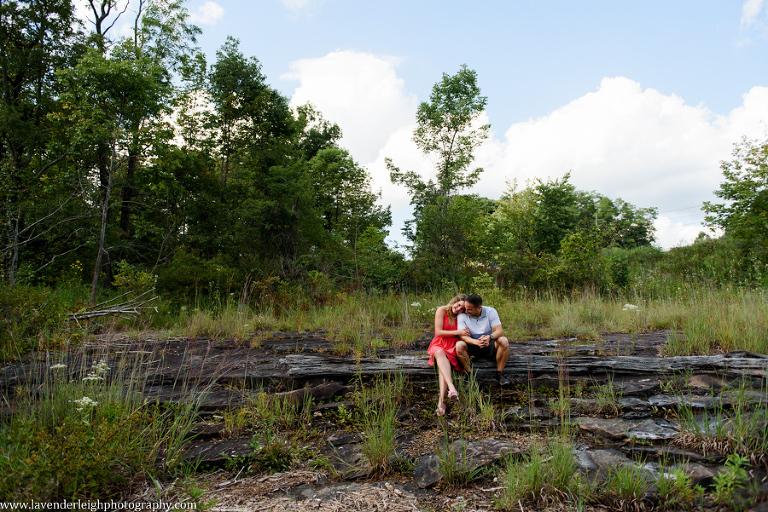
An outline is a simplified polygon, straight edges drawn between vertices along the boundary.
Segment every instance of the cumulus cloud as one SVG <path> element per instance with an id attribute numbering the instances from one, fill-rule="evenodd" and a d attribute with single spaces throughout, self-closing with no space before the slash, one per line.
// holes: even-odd
<path id="1" fill-rule="evenodd" d="M 211 0 L 207 0 L 204 4 L 199 6 L 190 14 L 189 21 L 194 24 L 201 25 L 214 25 L 224 16 L 225 12 L 223 7 L 217 3 Z"/>
<path id="2" fill-rule="evenodd" d="M 719 187 L 721 180 L 720 162 L 729 158 L 734 143 L 744 136 L 751 138 L 765 138 L 768 115 L 768 87 L 755 87 L 743 96 L 743 104 L 726 115 L 717 115 L 702 105 L 691 106 L 675 95 L 666 95 L 624 77 L 604 78 L 597 91 L 585 95 L 543 117 L 512 125 L 506 132 L 503 140 L 493 139 L 481 153 L 478 161 L 487 169 L 476 192 L 490 197 L 498 196 L 499 184 L 516 179 L 521 184 L 532 178 L 556 179 L 571 171 L 571 182 L 582 190 L 593 190 L 612 198 L 621 198 L 640 207 L 657 207 L 661 211 L 686 211 L 684 220 L 675 222 L 667 216 L 660 216 L 657 225 L 659 243 L 664 247 L 677 246 L 682 239 L 689 242 L 702 230 L 700 223 L 703 217 L 698 207 L 705 201 L 714 199 L 712 192 Z"/>
<path id="3" fill-rule="evenodd" d="M 397 130 L 413 121 L 416 108 L 416 96 L 406 91 L 404 81 L 396 76 L 395 69 L 399 62 L 396 58 L 376 56 L 372 54 L 349 51 L 337 51 L 320 58 L 299 60 L 290 64 L 291 72 L 280 77 L 285 80 L 295 80 L 299 82 L 290 102 L 295 106 L 310 102 L 318 108 L 328 120 L 339 124 L 343 132 L 342 144 L 362 163 L 375 159 L 379 150 Z"/>
<path id="4" fill-rule="evenodd" d="M 754 87 L 743 95 L 742 104 L 728 113 L 716 114 L 703 105 L 690 105 L 674 94 L 665 94 L 625 77 L 604 78 L 597 88 L 546 115 L 514 124 L 501 133 L 496 127 L 491 137 L 477 152 L 476 164 L 486 169 L 473 192 L 496 200 L 506 189 L 506 183 L 515 180 L 523 187 L 530 179 L 558 179 L 570 171 L 571 181 L 579 190 L 594 191 L 614 199 L 618 197 L 639 207 L 656 207 L 661 212 L 656 223 L 658 244 L 666 248 L 693 241 L 702 229 L 701 203 L 711 200 L 722 179 L 720 161 L 730 159 L 733 145 L 743 137 L 763 139 L 768 135 L 768 87 Z M 337 122 L 345 133 L 342 143 L 367 168 L 383 195 L 382 202 L 392 206 L 394 224 L 390 239 L 402 243 L 401 224 L 412 215 L 405 187 L 392 185 L 383 159 L 390 157 L 398 167 L 430 176 L 435 162 L 421 153 L 412 141 L 417 100 L 396 74 L 397 60 L 357 52 L 335 52 L 318 59 L 308 59 L 292 63 L 292 73 L 283 77 L 299 81 L 292 104 L 314 103 L 330 121 Z"/>

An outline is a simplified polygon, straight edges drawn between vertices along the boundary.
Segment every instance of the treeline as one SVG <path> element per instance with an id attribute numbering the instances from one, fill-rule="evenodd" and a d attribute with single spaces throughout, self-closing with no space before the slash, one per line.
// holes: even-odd
<path id="1" fill-rule="evenodd" d="M 31 0 L 0 3 L 0 67 L 2 82 L 0 112 L 0 198 L 2 202 L 2 279 L 8 290 L 20 283 L 54 286 L 64 281 L 91 284 L 91 302 L 106 288 L 129 281 L 155 287 L 170 297 L 188 299 L 227 293 L 265 294 L 288 282 L 315 289 L 437 289 L 470 283 L 475 276 L 491 276 L 497 285 L 567 289 L 580 286 L 611 290 L 628 286 L 633 262 L 658 260 L 660 252 L 651 248 L 656 211 L 574 188 L 567 174 L 556 180 L 511 184 L 498 202 L 463 192 L 478 181 L 483 169 L 472 168 L 473 151 L 487 136 L 488 128 L 476 122 L 486 103 L 477 86 L 476 74 L 464 66 L 454 75 L 445 75 L 418 109 L 414 142 L 437 162 L 433 180 L 388 163 L 393 181 L 409 188 L 415 215 L 406 227 L 408 258 L 385 244 L 391 222 L 390 208 L 381 206 L 368 174 L 339 144 L 342 131 L 309 104 L 292 109 L 289 100 L 269 85 L 256 58 L 243 56 L 236 39 L 228 38 L 209 64 L 194 42 L 201 30 L 190 24 L 182 2 L 167 0 L 132 0 L 126 10 L 110 0 L 88 0 L 91 17 L 87 29 L 75 19 L 71 0 Z M 132 34 L 118 37 L 115 26 L 126 21 Z"/>

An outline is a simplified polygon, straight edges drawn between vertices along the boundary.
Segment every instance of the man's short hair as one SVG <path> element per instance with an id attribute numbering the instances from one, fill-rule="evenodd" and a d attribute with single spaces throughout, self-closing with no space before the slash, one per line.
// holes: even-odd
<path id="1" fill-rule="evenodd" d="M 482 300 L 481 296 L 478 295 L 473 293 L 467 297 L 466 301 L 476 307 L 482 305 Z"/>

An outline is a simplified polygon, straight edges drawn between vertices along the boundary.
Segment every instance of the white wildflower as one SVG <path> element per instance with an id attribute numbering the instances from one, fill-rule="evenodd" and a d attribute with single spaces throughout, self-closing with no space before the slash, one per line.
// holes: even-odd
<path id="1" fill-rule="evenodd" d="M 639 310 L 638 306 L 631 304 L 627 303 L 623 306 L 622 310 L 625 311 L 639 311 Z"/>
<path id="2" fill-rule="evenodd" d="M 101 375 L 105 374 L 110 368 L 107 364 L 105 360 L 102 359 L 97 363 L 93 365 L 93 371 L 98 374 Z"/>
<path id="3" fill-rule="evenodd" d="M 93 372 L 89 372 L 86 377 L 83 377 L 82 381 L 85 382 L 95 382 L 103 380 L 103 377 L 100 376 Z"/>
<path id="4" fill-rule="evenodd" d="M 418 302 L 416 301 L 410 304 L 413 307 L 419 307 L 422 305 Z"/>
<path id="5" fill-rule="evenodd" d="M 58 363 L 51 366 L 50 369 L 53 370 L 63 369 L 67 367 L 66 365 L 62 363 Z"/>
<path id="6" fill-rule="evenodd" d="M 80 399 L 73 401 L 78 406 L 76 411 L 83 411 L 87 407 L 94 407 L 98 405 L 98 402 L 94 401 L 89 397 L 85 396 Z"/>

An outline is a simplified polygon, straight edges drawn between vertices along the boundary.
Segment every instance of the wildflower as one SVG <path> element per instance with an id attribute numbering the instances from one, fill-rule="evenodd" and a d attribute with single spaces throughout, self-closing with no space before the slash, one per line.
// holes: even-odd
<path id="1" fill-rule="evenodd" d="M 82 398 L 74 401 L 75 404 L 79 406 L 76 410 L 79 411 L 83 411 L 87 407 L 94 407 L 98 405 L 98 402 L 94 401 L 89 397 L 85 396 Z"/>
<path id="2" fill-rule="evenodd" d="M 66 368 L 66 365 L 62 363 L 57 363 L 59 364 L 55 364 L 50 367 L 51 370 L 55 370 L 62 369 Z"/>
<path id="3" fill-rule="evenodd" d="M 97 374 L 101 374 L 102 375 L 107 372 L 110 368 L 104 360 L 102 359 L 97 363 L 93 365 L 93 369 Z"/>
<path id="4" fill-rule="evenodd" d="M 103 377 L 93 372 L 89 372 L 82 380 L 84 382 L 91 382 L 91 381 L 95 382 L 103 380 Z"/>
<path id="5" fill-rule="evenodd" d="M 422 305 L 418 302 L 416 301 L 410 304 L 413 307 L 419 307 Z"/>
<path id="6" fill-rule="evenodd" d="M 639 311 L 639 310 L 638 306 L 631 304 L 627 303 L 623 306 L 622 310 L 625 311 Z"/>

